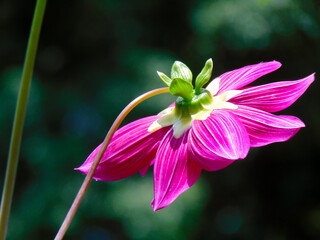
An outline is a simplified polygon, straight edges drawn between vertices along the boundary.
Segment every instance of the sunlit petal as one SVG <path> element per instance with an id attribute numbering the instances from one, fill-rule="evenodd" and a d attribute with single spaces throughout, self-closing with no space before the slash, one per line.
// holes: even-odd
<path id="1" fill-rule="evenodd" d="M 173 130 L 170 130 L 164 138 L 160 145 L 155 159 L 154 172 L 154 198 L 152 205 L 155 211 L 165 207 L 171 203 L 182 193 L 192 186 L 197 180 L 201 172 L 201 167 L 189 158 L 187 149 L 188 143 L 187 141 L 189 132 L 188 130 L 181 138 L 177 139 L 173 136 Z"/>
<path id="2" fill-rule="evenodd" d="M 305 126 L 301 120 L 296 117 L 292 116 L 288 116 L 282 115 L 278 116 L 256 109 L 249 107 L 243 106 L 239 106 L 238 109 L 232 112 L 236 115 L 246 128 L 250 138 L 250 142 L 252 147 L 257 147 L 266 145 L 271 143 L 278 142 L 282 142 L 288 140 L 298 132 L 300 128 Z"/>
<path id="3" fill-rule="evenodd" d="M 262 76 L 274 71 L 281 67 L 281 63 L 280 63 L 276 61 L 271 61 L 273 62 L 258 63 L 260 64 L 251 65 L 222 74 L 219 78 L 221 79 L 220 84 L 219 91 L 217 95 L 226 91 L 239 89 L 249 84 Z"/>
<path id="4" fill-rule="evenodd" d="M 309 86 L 314 80 L 314 74 L 300 80 L 294 81 L 289 81 L 279 82 L 246 88 L 237 96 L 230 101 L 236 104 L 244 105 L 255 108 L 265 111 L 270 112 L 276 112 L 284 109 L 288 107 L 298 99 L 306 90 Z"/>
<path id="5" fill-rule="evenodd" d="M 203 121 L 194 121 L 192 129 L 190 133 L 188 141 L 190 142 L 189 151 L 191 154 L 203 168 L 209 171 L 213 171 L 221 169 L 232 163 L 233 160 L 245 158 L 249 150 L 250 146 L 249 138 L 246 129 L 238 119 L 231 113 L 224 110 L 215 110 L 209 118 Z"/>

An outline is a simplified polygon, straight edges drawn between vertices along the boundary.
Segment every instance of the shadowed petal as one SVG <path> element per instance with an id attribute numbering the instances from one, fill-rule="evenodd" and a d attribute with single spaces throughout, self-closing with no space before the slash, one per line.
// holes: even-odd
<path id="1" fill-rule="evenodd" d="M 236 115 L 246 128 L 250 138 L 251 147 L 257 147 L 266 145 L 272 143 L 277 142 L 281 142 L 285 141 L 289 139 L 297 133 L 300 128 L 305 126 L 301 120 L 296 117 L 292 116 L 288 116 L 282 115 L 278 116 L 256 109 L 244 106 L 239 105 L 237 110 L 233 110 L 233 113 Z"/>
<path id="2" fill-rule="evenodd" d="M 187 149 L 187 141 L 189 130 L 177 140 L 173 135 L 173 130 L 171 129 L 164 138 L 160 145 L 155 159 L 154 172 L 154 200 L 152 201 L 152 205 L 155 211 L 156 211 L 167 206 L 175 200 L 179 195 L 185 191 L 195 183 L 200 175 L 201 171 L 201 167 L 196 164 L 195 162 L 189 159 Z"/>
<path id="3" fill-rule="evenodd" d="M 253 65 L 246 66 L 242 68 L 227 72 L 223 74 L 219 77 L 217 78 L 220 78 L 220 89 L 217 95 L 218 95 L 225 91 L 230 90 L 234 90 L 239 89 L 249 84 L 262 76 L 274 71 L 281 67 L 281 63 L 280 63 L 276 61 L 272 61 L 272 62 L 261 63 Z"/>
<path id="4" fill-rule="evenodd" d="M 147 165 L 140 170 L 139 172 L 143 178 L 145 175 L 146 175 L 149 169 L 153 164 L 154 166 L 154 159 L 153 159 L 150 164 L 151 165 Z"/>
<path id="5" fill-rule="evenodd" d="M 240 94 L 232 99 L 231 102 L 238 104 L 247 106 L 259 109 L 264 111 L 271 112 L 276 112 L 284 109 L 288 107 L 298 99 L 306 90 L 309 86 L 314 80 L 314 74 L 311 75 L 301 80 L 293 81 L 277 82 L 269 84 L 252 87 L 247 88 L 243 90 Z"/>
<path id="6" fill-rule="evenodd" d="M 93 178 L 97 180 L 108 181 L 114 181 L 126 178 L 142 170 L 142 174 L 145 174 L 147 170 L 145 168 L 150 166 L 151 162 L 154 158 L 160 142 L 163 137 L 168 130 L 168 128 L 164 128 L 154 132 L 149 133 L 147 129 L 152 123 L 160 117 L 158 116 L 153 116 L 140 119 L 122 127 L 121 129 L 117 130 L 113 137 L 96 170 Z M 88 173 L 94 159 L 100 148 L 100 144 L 89 156 L 83 165 L 76 169 L 86 174 Z"/>
<path id="7" fill-rule="evenodd" d="M 204 169 L 210 171 L 214 171 L 219 170 L 227 166 L 233 162 L 233 160 L 245 158 L 250 148 L 250 141 L 246 130 L 242 123 L 231 112 L 224 110 L 214 110 L 209 118 L 203 121 L 194 121 L 189 137 L 189 152 Z"/>

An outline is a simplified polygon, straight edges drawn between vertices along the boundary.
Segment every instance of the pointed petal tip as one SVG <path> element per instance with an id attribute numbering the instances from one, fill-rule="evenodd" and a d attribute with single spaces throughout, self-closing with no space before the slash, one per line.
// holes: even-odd
<path id="1" fill-rule="evenodd" d="M 316 72 L 313 73 L 306 77 L 307 81 L 311 83 L 310 84 L 315 80 L 315 76 Z"/>
<path id="2" fill-rule="evenodd" d="M 91 166 L 85 166 L 83 165 L 77 168 L 75 168 L 72 170 L 78 171 L 85 175 L 87 175 L 89 173 L 90 169 Z M 95 180 L 104 181 L 104 179 L 99 177 L 93 176 L 92 178 Z"/>
<path id="3" fill-rule="evenodd" d="M 273 65 L 276 69 L 279 69 L 282 65 L 282 63 L 276 60 L 272 60 L 274 61 L 266 62 L 262 62 L 262 64 L 268 64 L 268 63 Z"/>
<path id="4" fill-rule="evenodd" d="M 89 168 L 88 168 L 83 165 L 80 165 L 82 166 L 73 169 L 73 170 L 83 172 L 81 173 L 87 174 L 89 172 Z"/>
<path id="5" fill-rule="evenodd" d="M 143 169 L 142 168 L 139 172 L 141 176 L 141 177 L 145 177 L 146 173 L 147 175 L 148 168 L 147 170 Z"/>
<path id="6" fill-rule="evenodd" d="M 277 68 L 280 68 L 282 65 L 282 63 L 276 60 L 271 60 L 273 61 L 265 61 L 267 62 L 263 61 L 259 63 L 259 64 L 263 65 L 268 64 L 273 66 Z"/>
<path id="7" fill-rule="evenodd" d="M 158 210 L 163 209 L 158 207 L 153 207 L 153 212 L 157 212 Z"/>
<path id="8" fill-rule="evenodd" d="M 85 166 L 83 163 L 83 165 L 77 168 L 75 168 L 72 170 L 78 171 L 85 175 L 87 175 L 89 173 L 90 169 L 91 166 Z M 95 176 L 91 177 L 95 180 L 104 181 L 103 179 Z"/>
<path id="9" fill-rule="evenodd" d="M 274 60 L 271 62 L 280 67 L 282 66 L 281 62 L 277 61 L 278 60 Z"/>
<path id="10" fill-rule="evenodd" d="M 303 123 L 300 119 L 296 118 L 298 120 L 296 121 L 300 120 L 298 121 L 300 122 L 297 122 L 298 127 L 296 128 L 300 128 L 305 127 L 304 121 Z"/>
<path id="11" fill-rule="evenodd" d="M 278 61 L 274 60 L 273 61 L 265 62 L 261 62 L 261 64 L 266 66 L 266 65 L 272 69 L 272 72 L 279 69 L 282 65 L 282 63 Z"/>
<path id="12" fill-rule="evenodd" d="M 87 175 L 89 173 L 91 165 L 90 167 L 83 167 L 83 164 L 82 166 L 72 169 L 78 171 L 85 175 Z M 92 178 L 93 179 L 97 181 L 111 181 L 113 180 L 109 180 L 99 177 L 98 177 L 94 175 Z"/>
<path id="13" fill-rule="evenodd" d="M 151 203 L 152 209 L 153 207 L 153 212 L 155 212 L 160 209 L 156 206 L 155 205 L 155 200 L 154 197 Z"/>
<path id="14" fill-rule="evenodd" d="M 152 165 L 154 165 L 154 160 L 152 160 L 151 163 L 145 166 L 139 170 L 140 175 L 143 177 L 145 176 Z"/>
<path id="15" fill-rule="evenodd" d="M 157 212 L 157 211 L 162 209 L 166 207 L 172 203 L 163 203 L 163 201 L 156 201 L 154 197 L 151 203 L 152 209 L 153 207 L 153 212 Z"/>
<path id="16" fill-rule="evenodd" d="M 314 80 L 315 80 L 315 76 L 316 72 L 313 73 L 304 78 L 297 80 L 296 81 L 300 82 L 304 82 L 307 87 L 309 87 Z"/>
<path id="17" fill-rule="evenodd" d="M 157 212 L 157 211 L 162 209 L 168 206 L 169 205 L 162 205 L 157 203 L 156 205 L 155 202 L 155 201 L 154 198 L 151 204 L 152 208 L 153 208 L 153 212 Z"/>

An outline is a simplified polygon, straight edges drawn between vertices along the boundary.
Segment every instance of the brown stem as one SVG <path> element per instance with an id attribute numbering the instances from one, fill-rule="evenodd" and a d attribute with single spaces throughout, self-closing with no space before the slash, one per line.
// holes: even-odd
<path id="1" fill-rule="evenodd" d="M 88 188 L 93 176 L 96 169 L 111 139 L 116 130 L 117 130 L 124 119 L 133 108 L 143 101 L 153 96 L 160 94 L 169 92 L 169 88 L 160 88 L 148 92 L 143 94 L 135 99 L 125 107 L 114 122 L 104 140 L 98 153 L 95 158 L 87 175 L 78 193 L 61 226 L 54 240 L 61 240 L 64 236 L 78 208 Z"/>

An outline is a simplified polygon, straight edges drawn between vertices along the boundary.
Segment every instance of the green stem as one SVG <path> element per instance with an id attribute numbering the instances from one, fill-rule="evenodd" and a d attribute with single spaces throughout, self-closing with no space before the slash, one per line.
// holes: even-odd
<path id="1" fill-rule="evenodd" d="M 36 4 L 33 20 L 28 43 L 25 59 L 21 83 L 16 108 L 11 138 L 4 186 L 1 204 L 0 221 L 0 240 L 5 240 L 7 229 L 11 206 L 18 163 L 21 141 L 22 132 L 24 124 L 26 109 L 31 81 L 35 60 L 39 39 L 41 27 L 46 5 L 46 0 L 38 0 Z"/>
<path id="2" fill-rule="evenodd" d="M 84 181 L 79 190 L 74 201 L 67 214 L 54 240 L 62 240 L 81 202 L 88 188 L 93 176 L 96 169 L 103 155 L 106 150 L 108 145 L 110 142 L 113 135 L 120 125 L 124 119 L 133 108 L 143 101 L 153 96 L 160 94 L 169 92 L 169 88 L 159 88 L 161 89 L 156 89 L 143 94 L 135 99 L 124 108 L 114 122 L 100 147 L 99 151 L 95 158 L 87 175 L 84 180 Z"/>

